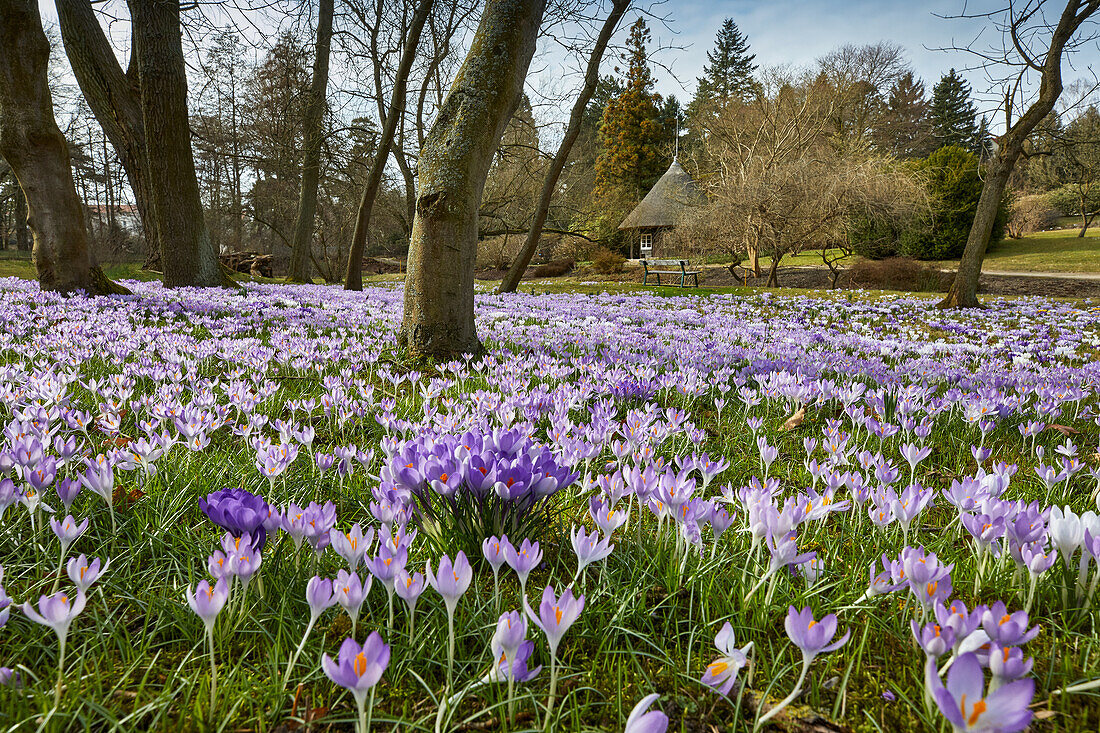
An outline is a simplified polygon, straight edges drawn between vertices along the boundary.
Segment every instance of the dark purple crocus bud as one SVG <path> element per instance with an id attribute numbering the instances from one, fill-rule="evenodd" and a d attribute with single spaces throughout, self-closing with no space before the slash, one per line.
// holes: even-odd
<path id="1" fill-rule="evenodd" d="M 266 542 L 267 532 L 264 525 L 270 514 L 269 508 L 262 498 L 240 488 L 228 488 L 211 493 L 204 499 L 199 499 L 199 508 L 213 523 L 237 537 L 247 532 L 253 537 L 255 548 L 261 551 Z"/>

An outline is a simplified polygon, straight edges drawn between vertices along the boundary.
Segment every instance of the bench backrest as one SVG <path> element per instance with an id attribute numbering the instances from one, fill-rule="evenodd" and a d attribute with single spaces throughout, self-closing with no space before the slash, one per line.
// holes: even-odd
<path id="1" fill-rule="evenodd" d="M 655 259 L 643 258 L 642 260 L 643 264 L 655 266 L 672 266 L 683 267 L 687 264 L 685 260 L 671 259 Z"/>

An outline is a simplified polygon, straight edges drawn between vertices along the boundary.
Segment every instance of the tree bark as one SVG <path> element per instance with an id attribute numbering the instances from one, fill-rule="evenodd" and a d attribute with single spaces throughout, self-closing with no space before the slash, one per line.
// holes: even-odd
<path id="1" fill-rule="evenodd" d="M 977 290 L 983 262 L 1003 194 L 1016 162 L 1030 133 L 1052 110 L 1063 89 L 1061 74 L 1062 55 L 1065 47 L 1081 24 L 1100 9 L 1100 0 L 1068 0 L 1051 37 L 1051 41 L 1042 64 L 1039 97 L 1014 124 L 1008 125 L 1005 133 L 998 139 L 999 145 L 985 177 L 982 191 L 958 270 L 945 298 L 937 304 L 939 308 L 981 307 L 977 297 Z M 1034 11 L 1028 11 L 1024 16 L 1008 18 L 1014 41 L 1018 36 L 1019 27 Z M 1017 49 L 1025 58 L 1030 59 L 1028 50 L 1017 45 Z M 1006 101 L 1006 109 L 1011 110 L 1010 99 Z"/>
<path id="2" fill-rule="evenodd" d="M 84 97 L 115 151 L 130 183 L 142 228 L 147 254 L 159 253 L 160 247 L 153 215 L 153 179 L 146 157 L 145 129 L 141 111 L 140 92 L 136 69 L 132 63 L 129 72 L 123 71 L 95 15 L 90 0 L 56 0 L 61 36 L 68 60 Z"/>
<path id="3" fill-rule="evenodd" d="M 323 132 L 323 116 L 328 75 L 334 8 L 334 0 L 320 0 L 317 30 L 317 39 L 310 93 L 304 124 L 305 148 L 303 152 L 300 197 L 293 237 L 288 277 L 291 282 L 306 283 L 311 282 L 311 261 L 310 257 L 320 171 L 320 157 Z"/>
<path id="4" fill-rule="evenodd" d="M 433 5 L 433 0 L 421 0 L 409 28 L 396 73 L 388 110 L 358 209 L 345 274 L 345 289 L 355 291 L 362 290 L 362 258 L 374 203 L 381 185 L 382 178 L 397 127 L 400 122 L 405 104 L 408 77 L 412 67 L 420 37 Z"/>
<path id="5" fill-rule="evenodd" d="M 503 279 L 498 289 L 499 293 L 515 292 L 535 252 L 546 222 L 553 194 L 572 147 L 579 135 L 584 114 L 598 84 L 601 61 L 610 39 L 630 4 L 631 0 L 614 0 L 611 12 L 603 24 L 589 58 L 582 88 L 573 106 L 564 137 L 545 177 L 532 224 L 522 248 Z"/>
<path id="6" fill-rule="evenodd" d="M 416 211 L 410 245 L 404 297 L 404 315 L 397 341 L 414 357 L 448 358 L 481 351 L 474 320 L 474 270 L 478 231 L 478 210 L 489 168 L 507 124 L 519 100 L 547 0 L 486 0 L 482 16 L 466 57 L 428 135 L 419 160 Z"/>
<path id="7" fill-rule="evenodd" d="M 191 286 L 208 287 L 231 283 L 222 270 L 205 224 L 192 151 L 187 103 L 187 81 L 182 45 L 179 0 L 128 0 L 134 32 L 134 48 L 141 90 L 141 109 L 145 130 L 148 167 L 153 176 L 153 212 L 160 248 L 164 284 L 169 287 Z"/>
<path id="8" fill-rule="evenodd" d="M 119 291 L 92 265 L 82 205 L 75 188 L 67 143 L 54 119 L 52 98 L 48 85 L 49 44 L 42 27 L 36 0 L 0 0 L 0 152 L 9 164 L 26 199 L 27 221 L 34 240 L 32 255 L 41 289 L 68 292 L 82 290 L 91 295 Z"/>

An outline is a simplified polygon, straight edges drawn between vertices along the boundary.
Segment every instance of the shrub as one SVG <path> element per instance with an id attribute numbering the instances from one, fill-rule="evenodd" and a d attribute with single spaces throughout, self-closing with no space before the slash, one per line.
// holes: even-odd
<path id="1" fill-rule="evenodd" d="M 901 254 L 923 260 L 937 260 L 957 258 L 962 254 L 971 228 L 983 185 L 977 155 L 957 146 L 946 146 L 914 164 L 917 172 L 925 178 L 931 201 L 931 214 L 918 226 L 901 234 L 898 250 Z M 1002 199 L 990 239 L 990 245 L 1003 239 L 1009 211 L 1007 199 Z"/>
<path id="2" fill-rule="evenodd" d="M 897 224 L 878 218 L 861 216 L 854 219 L 849 223 L 847 235 L 849 245 L 854 253 L 863 257 L 876 260 L 896 256 L 900 234 Z"/>
<path id="3" fill-rule="evenodd" d="M 1053 204 L 1050 195 L 1046 194 L 1019 195 L 1013 202 L 1010 208 L 1010 213 L 1006 226 L 1006 235 L 1011 238 L 1016 239 L 1028 234 L 1053 228 L 1056 224 L 1060 213 Z"/>
<path id="4" fill-rule="evenodd" d="M 539 278 L 560 277 L 572 271 L 575 265 L 574 259 L 569 258 L 556 260 L 537 266 L 533 270 L 533 276 Z"/>
<path id="5" fill-rule="evenodd" d="M 625 258 L 619 253 L 603 247 L 601 247 L 594 252 L 592 258 L 593 267 L 595 271 L 601 274 L 617 274 L 623 272 L 625 262 Z"/>
<path id="6" fill-rule="evenodd" d="M 918 292 L 937 292 L 945 289 L 950 276 L 931 265 L 921 263 L 909 257 L 892 257 L 880 260 L 860 260 L 849 269 L 852 284 L 860 287 Z"/>

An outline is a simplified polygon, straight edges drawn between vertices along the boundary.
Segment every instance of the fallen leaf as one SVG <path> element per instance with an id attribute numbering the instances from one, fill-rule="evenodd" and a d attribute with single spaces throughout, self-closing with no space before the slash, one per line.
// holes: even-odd
<path id="1" fill-rule="evenodd" d="M 804 421 L 806 412 L 806 408 L 804 406 L 800 408 L 784 422 L 781 428 L 783 430 L 792 430 L 800 426 Z"/>
<path id="2" fill-rule="evenodd" d="M 1033 716 L 1035 720 L 1046 720 L 1051 718 L 1055 716 L 1056 712 L 1048 709 L 1035 712 Z"/>
<path id="3" fill-rule="evenodd" d="M 1052 424 L 1047 426 L 1046 430 L 1054 430 L 1060 433 L 1064 436 L 1076 435 L 1080 433 L 1080 431 L 1071 427 L 1059 424 Z"/>

